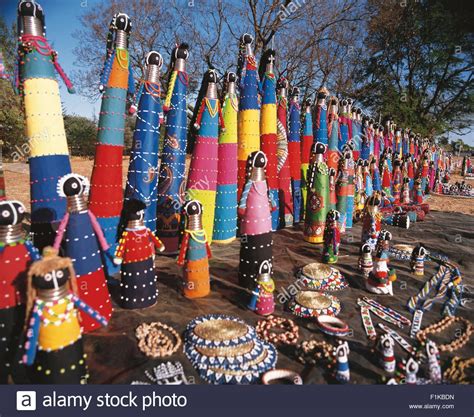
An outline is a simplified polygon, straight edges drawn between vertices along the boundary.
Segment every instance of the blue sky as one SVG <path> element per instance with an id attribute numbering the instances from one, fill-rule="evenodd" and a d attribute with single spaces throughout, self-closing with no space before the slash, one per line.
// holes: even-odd
<path id="1" fill-rule="evenodd" d="M 45 12 L 47 29 L 47 36 L 50 41 L 59 54 L 59 61 L 67 74 L 71 74 L 74 67 L 75 56 L 73 54 L 73 50 L 79 41 L 71 35 L 79 28 L 79 23 L 78 16 L 84 13 L 85 9 L 91 7 L 100 2 L 109 0 L 43 0 L 38 2 L 42 5 Z M 68 113 L 91 117 L 100 111 L 100 102 L 92 103 L 80 94 L 80 90 L 73 95 L 69 94 L 61 81 L 61 97 Z M 16 12 L 17 0 L 0 0 L 1 11 L 6 20 L 10 25 L 16 18 Z M 467 143 L 474 147 L 474 128 L 473 131 L 467 135 L 460 137 Z M 457 135 L 450 134 L 450 139 L 456 139 Z"/>

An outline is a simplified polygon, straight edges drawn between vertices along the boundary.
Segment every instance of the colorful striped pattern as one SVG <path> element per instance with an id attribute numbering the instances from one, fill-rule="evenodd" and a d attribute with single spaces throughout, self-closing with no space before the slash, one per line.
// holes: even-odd
<path id="1" fill-rule="evenodd" d="M 19 50 L 19 75 L 24 106 L 26 131 L 29 143 L 30 151 L 29 165 L 30 169 L 30 182 L 32 231 L 35 245 L 41 248 L 54 242 L 53 224 L 57 223 L 64 215 L 66 211 L 66 199 L 58 196 L 55 188 L 60 177 L 71 172 L 67 142 L 64 126 L 58 82 L 56 81 L 55 66 L 53 59 L 53 52 L 45 38 L 35 36 L 25 35 L 20 37 Z M 32 42 L 33 46 L 31 49 L 24 47 L 24 42 Z"/>
<path id="2" fill-rule="evenodd" d="M 114 246 L 118 238 L 117 233 L 123 201 L 122 166 L 127 91 L 134 86 L 129 84 L 130 68 L 129 55 L 127 50 L 122 48 L 116 48 L 113 54 L 106 61 L 106 72 L 110 67 L 110 72 L 102 99 L 98 130 L 98 140 L 91 180 L 90 201 L 90 209 L 95 215 L 103 230 L 108 243 Z M 113 264 L 109 257 L 105 257 L 104 260 L 108 276 L 113 275 L 119 271 L 119 266 Z"/>
<path id="3" fill-rule="evenodd" d="M 301 182 L 303 217 L 305 213 L 305 207 L 307 195 L 307 178 L 311 151 L 311 147 L 313 143 L 314 138 L 313 133 L 313 124 L 312 119 L 311 108 L 307 104 L 304 116 L 303 125 L 302 135 L 301 150 Z"/>
<path id="4" fill-rule="evenodd" d="M 190 200 L 197 199 L 202 205 L 203 212 L 202 215 L 203 228 L 208 238 L 208 243 L 211 244 L 212 240 L 214 226 L 216 195 L 218 163 L 218 142 L 220 110 L 220 104 L 218 99 L 208 98 L 206 96 L 200 104 L 201 107 L 199 111 L 202 116 L 194 147 L 188 175 L 187 188 L 187 198 Z"/>
<path id="5" fill-rule="evenodd" d="M 339 162 L 339 153 L 338 146 L 341 136 L 341 132 L 339 126 L 339 122 L 337 114 L 332 114 L 332 112 L 329 116 L 329 126 L 328 133 L 329 137 L 328 141 L 327 162 L 329 168 L 334 168 L 337 173 Z"/>
<path id="6" fill-rule="evenodd" d="M 299 223 L 300 221 L 302 206 L 301 183 L 301 133 L 300 106 L 295 96 L 290 100 L 289 113 L 289 132 L 288 139 L 289 157 L 290 171 L 292 187 L 293 204 L 294 224 Z"/>
<path id="7" fill-rule="evenodd" d="M 279 211 L 278 203 L 279 199 L 278 192 L 279 185 L 278 178 L 278 163 L 277 124 L 276 88 L 276 79 L 274 74 L 270 73 L 265 73 L 262 88 L 262 101 L 260 125 L 261 150 L 265 153 L 268 161 L 266 169 L 267 182 L 270 194 L 278 207 L 272 213 L 272 230 L 277 230 L 279 222 Z"/>
<path id="8" fill-rule="evenodd" d="M 157 222 L 157 235 L 165 246 L 165 254 L 177 253 L 179 247 L 181 216 L 181 210 L 184 202 L 185 186 L 185 173 L 187 138 L 187 131 L 186 98 L 188 83 L 188 73 L 175 70 L 172 75 L 173 83 L 169 82 L 172 87 L 170 102 L 170 107 L 167 113 L 165 135 L 162 149 L 158 187 Z"/>
<path id="9" fill-rule="evenodd" d="M 240 87 L 240 96 L 238 118 L 238 199 L 240 199 L 245 182 L 247 157 L 251 152 L 260 150 L 260 105 L 258 95 L 258 77 L 255 59 L 253 56 L 246 56 L 245 72 L 241 80 Z"/>
<path id="10" fill-rule="evenodd" d="M 235 93 L 227 93 L 224 99 L 222 111 L 225 129 L 220 131 L 218 149 L 218 163 L 216 205 L 213 232 L 213 241 L 217 243 L 229 243 L 235 240 L 237 228 L 237 142 L 238 136 L 237 127 L 238 99 Z"/>
<path id="11" fill-rule="evenodd" d="M 125 194 L 125 199 L 135 199 L 144 202 L 146 205 L 144 220 L 146 227 L 154 232 L 156 232 L 158 172 L 159 146 L 160 129 L 163 119 L 163 115 L 160 94 L 161 93 L 159 84 L 152 83 L 148 81 L 144 81 L 142 86 L 143 90 L 139 99 L 139 103 L 138 108 L 132 147 Z"/>

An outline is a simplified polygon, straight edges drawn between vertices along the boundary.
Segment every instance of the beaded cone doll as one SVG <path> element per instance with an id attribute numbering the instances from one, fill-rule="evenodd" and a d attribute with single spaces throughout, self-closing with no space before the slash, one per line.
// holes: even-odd
<path id="1" fill-rule="evenodd" d="M 83 348 L 81 323 L 78 310 L 90 315 L 93 319 L 99 321 L 103 326 L 107 326 L 107 320 L 80 299 L 77 294 L 77 285 L 72 259 L 57 257 L 57 251 L 48 246 L 43 252 L 44 258 L 33 263 L 28 272 L 26 338 L 23 362 L 29 366 L 30 379 L 34 383 L 49 384 L 83 384 L 87 382 L 88 377 Z"/>
<path id="2" fill-rule="evenodd" d="M 330 210 L 327 215 L 324 234 L 324 238 L 323 255 L 322 260 L 324 263 L 331 264 L 337 263 L 339 253 L 340 237 L 340 233 L 338 223 L 340 216 L 338 210 Z"/>
<path id="3" fill-rule="evenodd" d="M 263 54 L 260 61 L 259 72 L 262 94 L 262 103 L 260 117 L 260 130 L 261 150 L 264 152 L 268 159 L 266 171 L 267 182 L 270 194 L 277 205 L 277 209 L 272 212 L 272 230 L 277 230 L 279 225 L 279 198 L 278 163 L 277 122 L 276 87 L 276 77 L 274 72 L 275 50 L 271 49 L 267 49 Z"/>
<path id="4" fill-rule="evenodd" d="M 157 235 L 163 242 L 165 246 L 165 254 L 174 254 L 178 252 L 179 246 L 182 206 L 185 200 L 185 175 L 187 140 L 187 105 L 186 98 L 188 82 L 188 75 L 186 71 L 186 61 L 189 55 L 187 44 L 183 43 L 172 51 L 170 67 L 171 71 L 167 93 L 163 108 L 166 113 L 165 132 L 162 149 L 158 183 L 157 226 Z"/>
<path id="5" fill-rule="evenodd" d="M 267 259 L 260 264 L 257 279 L 257 284 L 252 293 L 251 302 L 250 300 L 249 308 L 260 315 L 265 316 L 273 314 L 275 306 L 274 297 L 275 285 L 271 276 L 272 270 L 271 264 Z"/>
<path id="6" fill-rule="evenodd" d="M 389 270 L 388 266 L 389 258 L 389 245 L 392 238 L 391 233 L 385 230 L 382 230 L 378 237 L 373 260 L 373 269 L 369 275 L 368 279 L 366 281 L 366 287 L 370 292 L 381 295 L 393 295 L 392 282 L 396 280 L 396 276 L 393 270 Z"/>
<path id="7" fill-rule="evenodd" d="M 0 202 L 0 312 L 0 384 L 7 384 L 9 374 L 15 383 L 21 383 L 24 373 L 19 365 L 21 361 L 19 346 L 19 341 L 25 317 L 26 274 L 31 263 L 39 259 L 39 253 L 30 241 L 25 240 L 22 224 L 25 214 L 25 207 L 19 201 L 7 200 Z"/>
<path id="8" fill-rule="evenodd" d="M 338 178 L 336 182 L 336 186 L 337 202 L 336 207 L 341 216 L 340 225 L 341 234 L 345 232 L 348 218 L 349 217 L 348 208 L 349 191 L 351 187 L 349 184 L 349 179 L 351 168 L 349 167 L 353 164 L 352 157 L 352 153 L 348 146 L 344 146 L 344 151 L 341 158 L 339 162 L 339 167 Z"/>
<path id="9" fill-rule="evenodd" d="M 86 199 L 89 191 L 89 181 L 83 176 L 76 174 L 69 174 L 58 180 L 57 191 L 60 196 L 67 199 L 67 212 L 60 224 L 53 247 L 58 250 L 62 247 L 64 255 L 72 259 L 77 281 L 79 285 L 79 295 L 86 303 L 99 312 L 108 321 L 112 314 L 112 305 L 103 268 L 103 259 L 110 255 L 106 252 L 109 248 L 100 225 L 94 215 L 88 208 Z M 81 324 L 85 333 L 97 328 L 101 324 L 88 315 L 81 312 Z"/>
<path id="10" fill-rule="evenodd" d="M 330 189 L 328 167 L 324 159 L 324 155 L 326 151 L 326 145 L 318 142 L 312 145 L 312 154 L 310 167 L 308 171 L 307 186 L 307 196 L 305 217 L 304 240 L 311 243 L 322 243 L 324 239 L 324 234 L 326 218 L 329 209 L 330 199 Z"/>
<path id="11" fill-rule="evenodd" d="M 400 204 L 401 197 L 402 181 L 401 162 L 400 158 L 396 155 L 394 161 L 393 166 L 394 164 L 393 171 L 393 190 L 392 194 L 394 201 L 395 206 Z"/>
<path id="12" fill-rule="evenodd" d="M 372 179 L 372 185 L 373 191 L 378 191 L 379 193 L 382 189 L 380 174 L 379 167 L 378 168 L 377 158 L 373 157 L 370 162 L 370 172 Z"/>
<path id="13" fill-rule="evenodd" d="M 158 167 L 160 127 L 163 122 L 163 115 L 161 99 L 160 70 L 163 64 L 163 59 L 158 52 L 150 51 L 145 58 L 146 65 L 145 76 L 141 83 L 140 89 L 136 99 L 138 103 L 138 109 L 134 133 L 125 195 L 125 199 L 137 199 L 143 201 L 146 205 L 144 223 L 154 233 L 156 230 Z"/>
<path id="14" fill-rule="evenodd" d="M 289 104 L 288 125 L 289 129 L 288 136 L 288 142 L 289 158 L 291 181 L 292 189 L 293 205 L 294 225 L 300 222 L 302 206 L 301 183 L 301 119 L 300 121 L 301 111 L 299 101 L 299 95 L 300 91 L 298 87 L 293 87 L 290 96 Z"/>
<path id="15" fill-rule="evenodd" d="M 305 108 L 303 120 L 301 151 L 301 180 L 302 202 L 302 215 L 304 220 L 305 211 L 307 198 L 307 178 L 309 167 L 310 160 L 311 156 L 311 149 L 314 141 L 313 130 L 312 115 L 311 104 L 311 100 L 307 99 L 305 103 Z M 327 136 L 327 127 L 326 129 L 326 138 Z"/>
<path id="16" fill-rule="evenodd" d="M 401 203 L 402 205 L 406 205 L 411 204 L 410 191 L 410 178 L 406 177 L 403 179 L 403 183 L 401 191 Z"/>
<path id="17" fill-rule="evenodd" d="M 380 204 L 381 200 L 379 192 L 375 192 L 372 196 L 367 199 L 362 217 L 362 229 L 361 240 L 362 244 L 366 243 L 370 245 L 371 249 L 374 250 L 376 245 L 377 241 L 381 228 L 382 215 L 380 212 Z"/>
<path id="18" fill-rule="evenodd" d="M 146 204 L 139 200 L 129 200 L 124 204 L 123 216 L 127 222 L 126 228 L 121 235 L 118 245 L 115 252 L 114 263 L 121 265 L 120 303 L 123 308 L 128 309 L 140 309 L 150 307 L 156 303 L 158 294 L 156 273 L 154 265 L 155 253 L 156 248 L 161 252 L 165 249 L 163 244 L 155 235 L 152 231 L 145 226 L 144 219 Z"/>
<path id="19" fill-rule="evenodd" d="M 240 94 L 238 118 L 238 199 L 240 199 L 245 184 L 246 168 L 246 163 L 249 154 L 260 149 L 260 128 L 259 124 L 260 116 L 259 87 L 257 67 L 256 61 L 252 47 L 253 37 L 246 33 L 240 37 L 237 77 L 240 82 Z"/>
<path id="20" fill-rule="evenodd" d="M 428 253 L 426 249 L 421 245 L 417 245 L 413 250 L 411 256 L 410 263 L 410 267 L 413 274 L 417 276 L 424 276 L 424 264 L 426 257 Z"/>
<path id="21" fill-rule="evenodd" d="M 197 199 L 203 206 L 202 222 L 209 243 L 212 242 L 215 215 L 215 208 L 218 166 L 218 145 L 219 127 L 225 129 L 221 111 L 220 103 L 217 96 L 217 72 L 210 68 L 204 75 L 193 117 L 193 132 L 195 136 L 187 183 L 187 192 L 189 199 Z"/>
<path id="22" fill-rule="evenodd" d="M 287 123 L 287 108 L 288 104 L 287 99 L 288 85 L 288 81 L 285 77 L 280 77 L 277 83 L 277 119 L 278 161 L 279 197 L 279 213 L 280 221 L 279 228 L 284 228 L 293 225 L 293 200 L 291 186 L 291 174 L 290 170 L 288 138 Z"/>
<path id="23" fill-rule="evenodd" d="M 360 251 L 360 253 L 358 262 L 358 266 L 364 277 L 364 278 L 368 278 L 373 269 L 372 250 L 371 246 L 367 243 L 365 243 L 361 246 Z"/>
<path id="24" fill-rule="evenodd" d="M 273 243 L 271 227 L 271 212 L 274 206 L 268 191 L 265 174 L 265 169 L 267 162 L 265 154 L 259 150 L 250 154 L 248 158 L 247 169 L 247 180 L 242 195 L 239 206 L 239 214 L 241 218 L 241 239 L 239 273 L 239 281 L 241 286 L 253 290 L 256 285 L 258 276 L 259 268 L 262 262 L 266 260 L 272 263 L 272 247 Z"/>
<path id="25" fill-rule="evenodd" d="M 331 97 L 330 102 L 328 117 L 328 142 L 327 161 L 328 167 L 333 169 L 337 172 L 339 165 L 340 154 L 339 151 L 338 146 L 340 139 L 340 135 L 338 109 L 339 100 L 335 97 Z M 318 95 L 318 102 L 320 96 L 325 98 L 327 90 L 321 92 L 321 89 Z"/>
<path id="26" fill-rule="evenodd" d="M 200 202 L 196 200 L 191 200 L 184 205 L 183 209 L 186 220 L 186 225 L 178 259 L 177 264 L 183 267 L 183 292 L 185 297 L 190 298 L 198 298 L 207 296 L 210 292 L 210 283 L 209 260 L 211 257 L 211 250 L 207 240 L 205 231 L 202 225 L 202 206 Z"/>
<path id="27" fill-rule="evenodd" d="M 223 102 L 222 112 L 225 126 L 225 131 L 221 130 L 219 137 L 218 154 L 218 166 L 216 196 L 216 204 L 213 235 L 213 241 L 224 244 L 232 242 L 236 238 L 237 222 L 237 175 L 238 171 L 237 162 L 237 126 L 238 98 L 235 91 L 236 83 L 236 74 L 229 71 L 226 75 L 226 91 Z"/>
<path id="28" fill-rule="evenodd" d="M 70 94 L 74 92 L 74 88 L 59 64 L 57 52 L 52 49 L 46 37 L 45 15 L 40 5 L 33 1 L 19 1 L 18 6 L 18 76 L 16 80 L 17 88 L 23 100 L 25 119 L 25 130 L 28 141 L 26 148 L 29 153 L 28 165 L 30 173 L 31 217 L 33 239 L 37 248 L 51 245 L 54 240 L 54 230 L 66 210 L 66 201 L 56 195 L 56 186 L 58 179 L 71 171 L 68 148 L 63 118 L 60 93 L 56 73 L 60 74 Z"/>
<path id="29" fill-rule="evenodd" d="M 392 337 L 388 334 L 382 334 L 378 342 L 378 347 L 380 354 L 380 362 L 383 368 L 386 372 L 391 373 L 395 372 L 396 364 L 396 360 L 394 352 L 394 341 Z"/>
<path id="30" fill-rule="evenodd" d="M 132 25 L 129 17 L 123 13 L 117 13 L 112 18 L 107 36 L 106 57 L 103 70 L 101 76 L 99 89 L 102 94 L 102 98 L 93 170 L 91 178 L 90 203 L 90 209 L 96 217 L 103 230 L 108 243 L 115 247 L 118 237 L 118 230 L 123 203 L 123 187 L 122 172 L 125 124 L 127 108 L 127 99 L 134 94 L 134 83 L 128 47 Z M 104 258 L 107 275 L 111 276 L 118 272 L 119 268 L 111 260 Z"/>
<path id="31" fill-rule="evenodd" d="M 338 382 L 342 383 L 346 383 L 350 381 L 350 370 L 348 356 L 350 352 L 348 342 L 346 341 L 339 341 L 338 346 L 334 348 L 334 356 L 336 361 L 335 378 Z"/>

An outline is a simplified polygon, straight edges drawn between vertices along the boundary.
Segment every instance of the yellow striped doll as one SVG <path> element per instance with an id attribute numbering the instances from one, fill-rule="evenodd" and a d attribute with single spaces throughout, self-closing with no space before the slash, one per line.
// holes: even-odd
<path id="1" fill-rule="evenodd" d="M 44 258 L 33 263 L 29 270 L 27 280 L 26 339 L 23 363 L 29 366 L 29 375 L 32 383 L 49 384 L 83 384 L 87 383 L 88 375 L 85 360 L 86 356 L 83 351 L 82 332 L 78 310 L 85 312 L 106 327 L 108 323 L 102 316 L 78 298 L 78 293 L 75 273 L 71 259 L 57 256 L 57 251 L 51 247 L 46 247 L 43 253 Z"/>

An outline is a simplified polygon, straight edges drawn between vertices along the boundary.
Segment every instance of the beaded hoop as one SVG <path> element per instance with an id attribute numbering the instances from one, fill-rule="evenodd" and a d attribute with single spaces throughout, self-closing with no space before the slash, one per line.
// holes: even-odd
<path id="1" fill-rule="evenodd" d="M 300 363 L 305 364 L 315 365 L 319 362 L 324 361 L 328 362 L 332 362 L 334 358 L 333 352 L 334 348 L 330 343 L 323 341 L 307 340 L 298 345 L 296 349 L 296 357 Z"/>
<path id="2" fill-rule="evenodd" d="M 440 321 L 425 328 L 417 333 L 417 339 L 421 342 L 425 342 L 429 334 L 436 334 L 441 332 L 451 325 L 457 322 L 462 322 L 465 326 L 465 330 L 463 334 L 455 339 L 449 343 L 438 345 L 439 352 L 444 352 L 446 351 L 451 352 L 461 348 L 466 344 L 467 344 L 473 331 L 473 325 L 466 319 L 461 317 L 447 316 Z"/>
<path id="3" fill-rule="evenodd" d="M 319 315 L 316 320 L 321 331 L 329 335 L 333 336 L 342 337 L 346 336 L 350 334 L 350 329 L 347 323 L 340 319 L 336 317 L 327 315 Z"/>
<path id="4" fill-rule="evenodd" d="M 301 281 L 306 286 L 309 288 L 320 291 L 338 291 L 344 289 L 349 285 L 339 270 L 328 265 L 316 262 L 306 265 L 297 272 L 297 279 Z"/>
<path id="5" fill-rule="evenodd" d="M 281 344 L 294 345 L 296 344 L 299 336 L 299 329 L 293 320 L 281 317 L 269 316 L 267 317 L 269 318 L 258 321 L 256 328 L 258 336 L 268 342 L 276 344 L 281 343 Z M 280 333 L 271 330 L 277 329 L 285 331 Z"/>
<path id="6" fill-rule="evenodd" d="M 327 294 L 309 290 L 307 291 L 299 291 L 296 295 L 289 303 L 289 308 L 295 315 L 306 318 L 311 317 L 316 317 L 319 315 L 326 315 L 337 316 L 339 313 L 341 308 L 340 301 L 334 296 Z"/>
<path id="7" fill-rule="evenodd" d="M 300 375 L 292 370 L 286 369 L 276 369 L 266 372 L 262 377 L 262 383 L 265 385 L 270 385 L 274 381 L 282 380 L 287 381 L 294 385 L 302 385 L 303 381 Z"/>
<path id="8" fill-rule="evenodd" d="M 135 334 L 138 340 L 138 347 L 148 357 L 156 358 L 170 356 L 177 352 L 182 343 L 181 338 L 177 331 L 170 326 L 167 325 L 160 322 L 154 322 L 150 323 L 143 323 L 137 327 Z"/>

